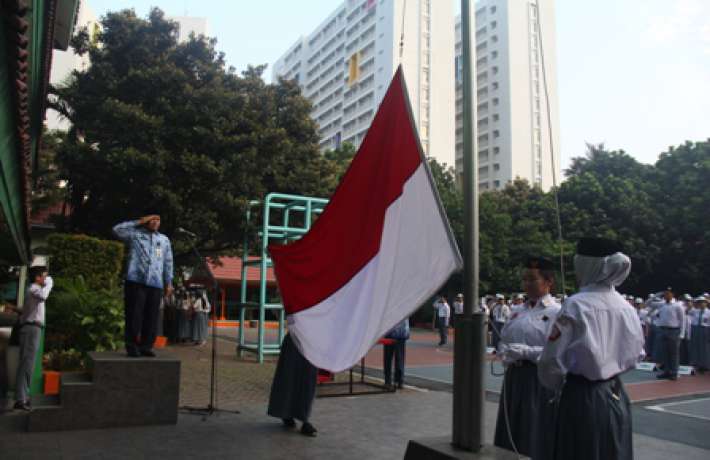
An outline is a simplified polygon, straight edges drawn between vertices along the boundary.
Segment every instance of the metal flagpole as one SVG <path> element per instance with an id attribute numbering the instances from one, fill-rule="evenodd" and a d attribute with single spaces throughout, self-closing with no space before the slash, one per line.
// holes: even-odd
<path id="1" fill-rule="evenodd" d="M 475 47 L 472 43 L 472 32 L 475 28 L 475 12 L 471 0 L 461 0 L 462 47 L 463 73 L 463 149 L 464 177 L 463 182 L 465 227 L 463 256 L 464 262 L 464 317 L 462 321 L 457 321 L 455 332 L 454 367 L 453 427 L 452 444 L 459 448 L 476 452 L 481 449 L 483 442 L 484 410 L 484 390 L 483 381 L 485 357 L 485 315 L 479 306 L 479 270 L 478 249 L 479 241 L 477 157 L 476 153 L 475 112 L 475 89 L 473 84 L 475 75 Z"/>

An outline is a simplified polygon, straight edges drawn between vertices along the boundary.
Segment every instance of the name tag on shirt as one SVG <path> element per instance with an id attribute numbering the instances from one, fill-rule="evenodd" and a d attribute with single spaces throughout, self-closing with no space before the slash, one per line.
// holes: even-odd
<path id="1" fill-rule="evenodd" d="M 162 250 L 160 246 L 156 247 L 155 252 L 156 258 L 161 258 L 162 256 Z"/>

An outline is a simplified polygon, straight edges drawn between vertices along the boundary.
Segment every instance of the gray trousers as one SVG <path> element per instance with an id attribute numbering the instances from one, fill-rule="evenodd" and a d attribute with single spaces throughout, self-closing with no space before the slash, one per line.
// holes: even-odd
<path id="1" fill-rule="evenodd" d="M 661 335 L 656 340 L 660 340 L 663 369 L 664 373 L 676 376 L 678 375 L 680 344 L 680 328 L 665 328 L 661 327 L 659 330 Z"/>
<path id="2" fill-rule="evenodd" d="M 40 327 L 32 325 L 26 325 L 21 328 L 19 335 L 19 361 L 17 370 L 15 400 L 19 402 L 29 401 L 29 392 L 37 354 L 40 346 L 41 335 L 42 331 Z"/>

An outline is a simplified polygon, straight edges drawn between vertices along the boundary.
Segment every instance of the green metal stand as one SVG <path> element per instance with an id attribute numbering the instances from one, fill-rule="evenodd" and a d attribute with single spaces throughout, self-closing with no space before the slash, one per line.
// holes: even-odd
<path id="1" fill-rule="evenodd" d="M 250 244 L 249 237 L 245 236 L 242 260 L 242 280 L 240 296 L 240 311 L 239 315 L 240 325 L 237 352 L 241 357 L 243 351 L 252 352 L 257 355 L 258 362 L 262 364 L 265 354 L 279 354 L 280 345 L 284 337 L 285 315 L 282 302 L 269 302 L 267 298 L 267 268 L 274 266 L 266 251 L 270 242 L 278 241 L 284 243 L 299 239 L 310 230 L 314 217 L 322 212 L 329 201 L 326 199 L 276 193 L 269 193 L 263 201 L 255 200 L 250 202 L 246 212 L 247 228 L 250 224 L 254 213 L 261 206 L 262 222 L 261 229 L 257 234 L 257 242 L 251 247 L 258 247 L 258 252 L 250 258 Z M 274 311 L 278 318 L 278 343 L 265 343 L 265 319 L 267 310 Z M 245 334 L 247 311 L 258 310 L 258 336 L 256 342 L 247 342 Z M 249 266 L 259 266 L 258 301 L 249 301 L 247 273 Z"/>

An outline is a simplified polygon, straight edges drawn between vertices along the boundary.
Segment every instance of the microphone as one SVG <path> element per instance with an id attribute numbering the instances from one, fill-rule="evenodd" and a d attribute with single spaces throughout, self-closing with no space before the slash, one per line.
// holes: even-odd
<path id="1" fill-rule="evenodd" d="M 181 227 L 176 228 L 176 232 L 184 234 L 196 239 L 197 239 L 197 235 L 196 234 Z"/>

